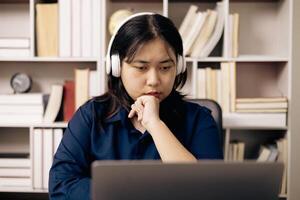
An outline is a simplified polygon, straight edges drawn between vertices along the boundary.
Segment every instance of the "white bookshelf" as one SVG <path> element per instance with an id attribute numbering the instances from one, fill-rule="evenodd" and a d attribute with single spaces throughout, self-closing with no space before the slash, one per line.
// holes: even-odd
<path id="1" fill-rule="evenodd" d="M 263 1 L 251 0 L 223 0 L 226 14 L 235 12 L 240 13 L 239 54 L 237 58 L 228 57 L 225 53 L 216 57 L 198 58 L 186 57 L 189 77 L 184 89 L 192 98 L 195 93 L 196 87 L 196 71 L 199 65 L 207 64 L 212 65 L 219 64 L 223 62 L 235 62 L 237 67 L 237 97 L 271 97 L 281 95 L 287 96 L 289 101 L 296 101 L 292 93 L 298 89 L 292 82 L 294 63 L 297 63 L 292 56 L 293 40 L 297 39 L 295 35 L 292 40 L 292 25 L 292 21 L 297 19 L 291 14 L 297 0 L 267 0 Z M 76 67 L 86 67 L 99 72 L 101 79 L 99 84 L 103 85 L 101 92 L 105 92 L 105 72 L 104 67 L 106 50 L 110 37 L 107 28 L 108 20 L 112 13 L 120 9 L 129 9 L 134 12 L 152 11 L 162 14 L 171 18 L 178 28 L 191 3 L 197 5 L 202 11 L 215 8 L 217 0 L 195 0 L 191 1 L 177 0 L 101 0 L 101 18 L 100 53 L 99 57 L 53 58 L 35 57 L 35 3 L 44 2 L 37 0 L 0 0 L 0 26 L 5 28 L 0 28 L 0 37 L 8 36 L 29 38 L 31 43 L 31 56 L 24 58 L 17 57 L 7 58 L 0 57 L 0 93 L 12 93 L 8 82 L 12 74 L 19 71 L 24 71 L 30 74 L 35 80 L 34 91 L 49 93 L 51 83 L 61 83 L 65 80 L 74 78 L 73 72 Z M 280 124 L 272 123 L 272 119 L 276 118 L 276 114 L 267 116 L 252 114 L 250 120 L 240 113 L 225 113 L 222 118 L 225 131 L 225 154 L 228 149 L 232 131 L 260 131 L 267 134 L 271 131 L 278 132 L 288 138 L 289 142 L 290 156 L 294 154 L 296 142 L 291 140 L 299 129 L 290 124 L 291 118 L 290 112 L 286 118 L 288 124 Z M 22 133 L 26 131 L 30 132 L 37 128 L 66 128 L 68 123 L 60 122 L 48 124 L 0 124 L 0 131 L 20 129 Z M 296 200 L 295 186 L 290 185 L 300 182 L 294 178 L 296 174 L 293 162 L 289 160 L 288 194 L 282 194 L 281 197 L 291 200 Z M 31 188 L 5 188 L 1 187 L 0 191 L 31 192 L 48 192 L 45 190 L 35 190 Z M 225 34 L 222 41 L 222 46 L 227 46 L 227 35 Z M 227 18 L 225 24 L 225 30 L 229 27 Z M 250 139 L 256 135 L 247 134 Z M 290 183 L 291 175 L 294 179 Z"/>

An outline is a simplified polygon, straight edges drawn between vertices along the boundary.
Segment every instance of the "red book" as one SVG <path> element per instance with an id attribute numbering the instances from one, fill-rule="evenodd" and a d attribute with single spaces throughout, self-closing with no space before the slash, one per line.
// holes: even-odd
<path id="1" fill-rule="evenodd" d="M 63 107 L 64 121 L 69 121 L 72 117 L 75 111 L 75 84 L 73 80 L 66 80 L 64 83 L 64 88 L 63 103 Z"/>

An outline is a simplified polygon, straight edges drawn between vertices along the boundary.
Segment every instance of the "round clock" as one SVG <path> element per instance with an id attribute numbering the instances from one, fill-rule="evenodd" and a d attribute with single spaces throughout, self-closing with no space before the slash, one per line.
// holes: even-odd
<path id="1" fill-rule="evenodd" d="M 32 81 L 29 75 L 28 75 L 24 73 L 16 73 L 11 77 L 10 84 L 15 93 L 24 93 L 30 91 L 32 85 Z"/>

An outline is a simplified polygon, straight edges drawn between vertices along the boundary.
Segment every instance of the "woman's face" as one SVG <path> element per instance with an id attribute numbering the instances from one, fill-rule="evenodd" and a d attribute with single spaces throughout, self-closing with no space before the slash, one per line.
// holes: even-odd
<path id="1" fill-rule="evenodd" d="M 176 57 L 173 51 L 164 41 L 159 38 L 157 38 L 146 43 L 140 48 L 138 49 L 132 62 L 128 63 L 126 62 L 127 58 L 126 57 L 122 63 L 121 72 L 121 79 L 126 90 L 130 97 L 134 100 L 143 95 L 152 95 L 156 97 L 161 101 L 167 97 L 171 93 L 174 83 L 176 75 Z"/>

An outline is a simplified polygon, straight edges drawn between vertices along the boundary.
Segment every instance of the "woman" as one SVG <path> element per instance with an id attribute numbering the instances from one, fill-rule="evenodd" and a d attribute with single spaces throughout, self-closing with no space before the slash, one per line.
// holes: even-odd
<path id="1" fill-rule="evenodd" d="M 194 162 L 200 159 L 222 159 L 222 152 L 217 127 L 208 109 L 195 104 L 184 101 L 182 95 L 176 90 L 185 84 L 187 73 L 184 66 L 182 40 L 174 24 L 168 19 L 158 14 L 142 13 L 132 17 L 122 24 L 112 38 L 109 45 L 107 62 L 108 82 L 108 92 L 101 96 L 93 99 L 81 106 L 70 121 L 60 145 L 55 155 L 53 165 L 50 171 L 49 190 L 51 199 L 90 199 L 90 165 L 95 160 L 107 160 L 160 159 L 164 162 Z"/>

